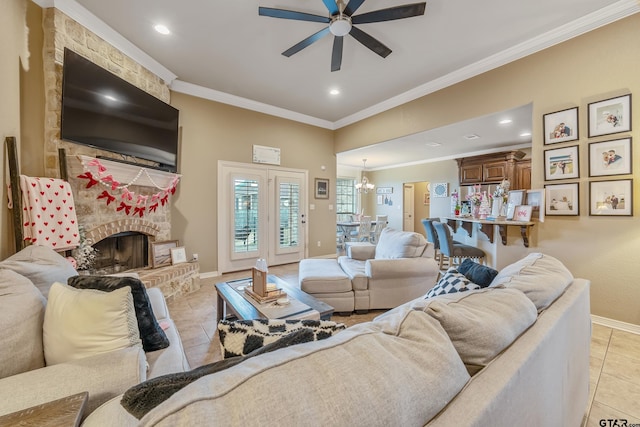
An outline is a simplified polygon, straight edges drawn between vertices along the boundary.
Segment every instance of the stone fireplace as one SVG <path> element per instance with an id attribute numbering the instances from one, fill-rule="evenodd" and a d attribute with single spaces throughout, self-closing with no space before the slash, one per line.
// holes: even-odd
<path id="1" fill-rule="evenodd" d="M 171 233 L 171 201 L 153 210 L 146 210 L 143 215 L 135 215 L 135 201 L 130 202 L 131 210 L 119 210 L 121 190 L 114 191 L 102 181 L 91 186 L 79 176 L 87 171 L 85 157 L 101 157 L 122 159 L 120 155 L 60 140 L 60 121 L 64 48 L 69 48 L 134 85 L 168 103 L 170 97 L 169 84 L 57 9 L 53 8 L 43 9 L 45 94 L 45 132 L 44 139 L 45 161 L 45 176 L 60 177 L 63 164 L 72 189 L 78 221 L 89 243 L 97 246 L 100 251 L 96 267 L 101 274 L 127 270 L 136 271 L 147 287 L 160 287 L 166 297 L 190 292 L 200 287 L 198 263 L 186 263 L 154 269 L 150 268 L 150 247 L 152 243 L 173 239 Z M 146 182 L 123 178 L 119 182 L 132 184 L 126 187 L 133 195 L 150 197 L 159 189 Z M 134 176 L 142 170 L 140 165 L 124 165 L 116 168 L 122 176 Z M 108 202 L 100 195 L 107 190 L 115 200 Z M 126 159 L 136 161 L 144 166 L 154 163 L 136 159 Z M 66 155 L 64 159 L 59 158 L 60 148 Z"/>

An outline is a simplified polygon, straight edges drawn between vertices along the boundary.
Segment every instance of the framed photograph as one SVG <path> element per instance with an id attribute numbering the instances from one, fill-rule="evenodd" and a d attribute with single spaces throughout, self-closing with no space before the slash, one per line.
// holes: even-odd
<path id="1" fill-rule="evenodd" d="M 631 131 L 631 94 L 625 95 L 588 104 L 588 136 L 592 137 L 617 133 Z"/>
<path id="2" fill-rule="evenodd" d="M 382 205 L 383 203 L 383 196 L 381 195 L 377 195 L 377 205 Z"/>
<path id="3" fill-rule="evenodd" d="M 578 145 L 562 148 L 545 150 L 544 153 L 545 180 L 554 180 L 575 178 L 579 178 L 579 172 Z"/>
<path id="4" fill-rule="evenodd" d="M 589 215 L 598 216 L 633 216 L 633 196 L 632 179 L 626 179 L 624 180 L 600 181 L 592 181 L 589 183 L 590 187 L 589 195 L 590 201 L 590 206 Z"/>
<path id="5" fill-rule="evenodd" d="M 178 264 L 187 262 L 185 247 L 177 247 L 175 248 L 171 248 L 170 252 L 171 254 L 171 264 Z"/>
<path id="6" fill-rule="evenodd" d="M 429 205 L 430 203 L 430 193 L 426 192 L 423 197 L 423 205 Z"/>
<path id="7" fill-rule="evenodd" d="M 545 215 L 564 216 L 575 216 L 579 215 L 579 183 L 571 183 L 567 184 L 551 184 L 545 185 Z"/>
<path id="8" fill-rule="evenodd" d="M 170 240 L 172 241 L 152 242 L 151 245 L 151 262 L 152 268 L 157 268 L 159 267 L 171 265 L 172 261 L 171 249 L 178 247 L 179 241 L 177 240 Z"/>
<path id="9" fill-rule="evenodd" d="M 329 197 L 329 179 L 327 179 L 315 178 L 315 198 L 318 199 L 328 199 Z"/>
<path id="10" fill-rule="evenodd" d="M 511 190 L 508 194 L 506 214 L 506 220 L 510 220 L 514 218 L 515 210 L 516 206 L 523 205 L 524 201 L 525 190 Z"/>
<path id="11" fill-rule="evenodd" d="M 376 189 L 376 193 L 379 194 L 392 194 L 393 192 L 393 187 L 377 187 Z"/>
<path id="12" fill-rule="evenodd" d="M 433 197 L 435 198 L 448 197 L 448 183 L 434 183 L 431 188 L 432 196 Z"/>
<path id="13" fill-rule="evenodd" d="M 600 176 L 604 176 L 632 174 L 632 137 L 620 139 L 600 142 L 594 142 L 589 144 L 589 177 Z"/>
<path id="14" fill-rule="evenodd" d="M 574 107 L 568 109 L 546 114 L 543 117 L 544 140 L 544 144 L 547 145 L 575 140 L 579 140 L 578 128 L 578 107 Z"/>
<path id="15" fill-rule="evenodd" d="M 527 222 L 531 221 L 532 211 L 532 206 L 528 205 L 518 205 L 520 206 L 516 206 L 513 219 L 516 221 Z"/>
<path id="16" fill-rule="evenodd" d="M 544 193 L 545 193 L 543 189 L 533 189 L 527 190 L 526 199 L 526 204 L 532 207 L 532 218 L 538 218 L 540 222 L 544 222 L 545 214 Z"/>

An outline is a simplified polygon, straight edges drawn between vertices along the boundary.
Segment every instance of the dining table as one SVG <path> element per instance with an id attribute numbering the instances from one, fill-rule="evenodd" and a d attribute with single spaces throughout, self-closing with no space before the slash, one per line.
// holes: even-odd
<path id="1" fill-rule="evenodd" d="M 351 236 L 351 231 L 357 231 L 360 225 L 360 221 L 337 221 L 337 225 L 340 230 L 343 241 L 348 241 L 349 236 Z M 377 221 L 372 219 L 371 223 L 372 229 L 376 225 Z"/>

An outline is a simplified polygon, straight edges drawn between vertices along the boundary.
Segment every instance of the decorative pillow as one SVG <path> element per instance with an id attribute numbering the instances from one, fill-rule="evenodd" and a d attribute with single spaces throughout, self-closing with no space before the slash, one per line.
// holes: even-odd
<path id="1" fill-rule="evenodd" d="M 30 245 L 0 263 L 0 267 L 12 270 L 23 276 L 27 277 L 40 291 L 45 298 L 48 296 L 49 289 L 54 282 L 66 283 L 68 278 L 78 274 L 69 261 L 49 247 L 42 246 Z"/>
<path id="2" fill-rule="evenodd" d="M 159 350 L 168 347 L 170 343 L 165 333 L 159 325 L 153 311 L 145 286 L 138 278 L 125 276 L 120 277 L 104 276 L 77 276 L 69 278 L 68 283 L 72 287 L 80 289 L 94 289 L 108 292 L 125 287 L 130 287 L 133 298 L 139 331 L 142 341 L 144 351 L 147 352 Z"/>
<path id="3" fill-rule="evenodd" d="M 479 289 L 482 287 L 472 282 L 464 275 L 459 272 L 455 267 L 451 267 L 432 289 L 429 290 L 425 297 L 425 299 L 440 295 L 462 292 Z"/>
<path id="4" fill-rule="evenodd" d="M 385 259 L 408 258 L 421 257 L 427 244 L 425 237 L 418 233 L 412 232 L 400 231 L 387 227 L 381 233 L 376 248 L 375 255 L 375 259 Z"/>
<path id="5" fill-rule="evenodd" d="M 245 355 L 267 344 L 274 342 L 284 336 L 298 329 L 307 328 L 312 330 L 314 334 L 314 340 L 319 340 L 327 338 L 340 331 L 346 329 L 345 325 L 331 321 L 315 320 L 292 320 L 264 319 L 229 321 L 223 319 L 218 324 L 218 329 L 223 356 L 225 358 Z"/>
<path id="6" fill-rule="evenodd" d="M 0 269 L 0 362 L 0 378 L 6 377 L 44 367 L 42 340 L 42 327 L 45 309 L 45 299 L 29 279 L 9 269 Z"/>
<path id="7" fill-rule="evenodd" d="M 428 314 L 440 322 L 467 368 L 469 374 L 473 375 L 485 366 L 512 343 L 537 320 L 537 312 L 535 306 L 523 293 L 515 289 L 497 288 L 486 288 L 479 291 L 471 292 L 461 295 L 444 296 L 431 301 L 424 310 Z"/>
<path id="8" fill-rule="evenodd" d="M 203 376 L 218 372 L 236 365 L 251 357 L 273 351 L 293 345 L 316 340 L 314 332 L 308 328 L 302 328 L 283 336 L 275 341 L 257 349 L 245 356 L 236 356 L 196 368 L 190 371 L 164 375 L 151 379 L 132 387 L 125 392 L 120 403 L 129 413 L 139 419 L 143 417 L 148 412 L 186 386 Z"/>
<path id="9" fill-rule="evenodd" d="M 492 282 L 491 287 L 502 285 L 508 288 L 514 288 L 523 292 L 536 306 L 539 312 L 545 309 L 563 293 L 567 286 L 573 282 L 573 275 L 560 261 L 553 257 L 540 253 L 532 253 L 524 258 L 502 269 Z"/>
<path id="10" fill-rule="evenodd" d="M 498 271 L 492 268 L 480 264 L 466 258 L 457 269 L 462 274 L 472 282 L 478 285 L 482 288 L 489 286 L 498 273 Z"/>
<path id="11" fill-rule="evenodd" d="M 51 287 L 44 317 L 43 330 L 43 340 L 46 365 L 51 365 L 79 359 L 141 344 L 130 287 L 126 287 L 109 292 L 77 289 L 61 283 L 56 282 Z"/>

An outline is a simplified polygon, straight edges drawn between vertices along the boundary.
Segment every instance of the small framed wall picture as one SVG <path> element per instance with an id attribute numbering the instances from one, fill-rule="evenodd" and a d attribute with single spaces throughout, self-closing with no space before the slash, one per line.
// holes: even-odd
<path id="1" fill-rule="evenodd" d="M 579 183 L 570 183 L 568 184 L 551 184 L 545 185 L 545 215 L 562 216 L 579 216 Z"/>
<path id="2" fill-rule="evenodd" d="M 545 150 L 544 153 L 545 180 L 555 180 L 575 178 L 579 178 L 579 170 L 578 147 L 577 145 L 569 147 Z"/>
<path id="3" fill-rule="evenodd" d="M 526 204 L 532 207 L 532 218 L 538 218 L 540 222 L 544 222 L 545 214 L 545 209 L 544 196 L 545 192 L 544 189 L 531 189 L 526 192 Z"/>
<path id="4" fill-rule="evenodd" d="M 594 142 L 589 144 L 589 177 L 632 174 L 632 137 L 614 140 L 599 142 Z"/>
<path id="5" fill-rule="evenodd" d="M 544 144 L 547 145 L 570 141 L 579 140 L 578 131 L 578 107 L 574 107 L 567 109 L 543 115 L 544 140 Z"/>
<path id="6" fill-rule="evenodd" d="M 512 220 L 524 222 L 528 222 L 531 220 L 532 212 L 532 206 L 528 205 L 520 205 L 515 207 L 514 215 Z"/>
<path id="7" fill-rule="evenodd" d="M 590 206 L 589 215 L 596 216 L 633 216 L 633 184 L 632 179 L 625 179 L 623 180 L 597 181 L 588 182 L 590 186 L 589 191 Z"/>
<path id="8" fill-rule="evenodd" d="M 436 198 L 447 197 L 448 197 L 448 183 L 434 183 L 431 188 L 432 192 L 432 197 Z"/>
<path id="9" fill-rule="evenodd" d="M 329 179 L 315 178 L 315 198 L 318 199 L 328 199 L 329 197 Z"/>
<path id="10" fill-rule="evenodd" d="M 187 262 L 185 247 L 177 247 L 171 249 L 171 263 L 175 265 L 176 264 L 184 263 Z"/>
<path id="11" fill-rule="evenodd" d="M 631 121 L 631 94 L 620 96 L 588 104 L 588 137 L 592 137 L 617 133 L 630 131 L 632 130 Z"/>
<path id="12" fill-rule="evenodd" d="M 152 268 L 157 268 L 159 267 L 171 265 L 172 261 L 171 254 L 171 249 L 178 247 L 180 241 L 176 240 L 170 240 L 172 241 L 151 242 L 151 264 Z"/>
<path id="13" fill-rule="evenodd" d="M 521 205 L 524 201 L 525 190 L 511 190 L 508 194 L 506 214 L 506 219 L 509 220 L 514 219 L 515 209 L 517 206 Z"/>

